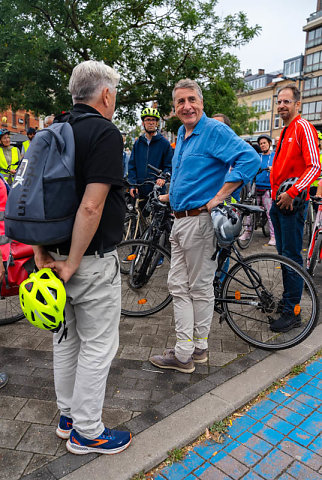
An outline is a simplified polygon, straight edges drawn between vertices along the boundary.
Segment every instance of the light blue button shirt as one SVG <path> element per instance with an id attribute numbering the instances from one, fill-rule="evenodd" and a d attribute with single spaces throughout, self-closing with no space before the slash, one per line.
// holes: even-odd
<path id="1" fill-rule="evenodd" d="M 232 129 L 223 123 L 209 118 L 204 113 L 189 137 L 185 138 L 185 129 L 182 125 L 179 130 L 175 152 L 172 161 L 172 175 L 170 187 L 170 203 L 173 210 L 180 211 L 193 209 L 204 205 L 217 194 L 225 182 L 242 182 L 246 185 L 254 177 L 260 166 L 260 158 L 256 151 L 248 144 L 234 133 Z M 234 168 L 229 172 L 230 167 Z"/>

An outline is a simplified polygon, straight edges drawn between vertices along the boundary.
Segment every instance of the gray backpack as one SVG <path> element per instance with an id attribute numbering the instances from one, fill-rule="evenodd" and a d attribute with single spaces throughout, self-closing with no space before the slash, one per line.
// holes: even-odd
<path id="1" fill-rule="evenodd" d="M 75 173 L 75 147 L 73 130 L 68 122 L 53 124 L 49 127 L 38 132 L 32 141 L 16 173 L 8 198 L 5 211 L 5 234 L 10 238 L 31 245 L 48 245 L 61 243 L 71 238 L 72 231 L 76 213 L 80 202 L 76 192 Z M 72 120 L 77 121 L 92 116 L 103 118 L 99 115 L 90 113 L 81 115 Z"/>

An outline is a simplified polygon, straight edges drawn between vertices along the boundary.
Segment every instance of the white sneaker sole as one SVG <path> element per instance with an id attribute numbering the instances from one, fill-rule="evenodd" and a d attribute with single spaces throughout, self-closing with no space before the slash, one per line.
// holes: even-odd
<path id="1" fill-rule="evenodd" d="M 106 449 L 94 447 L 90 447 L 74 444 L 76 443 L 71 443 L 69 439 L 66 443 L 66 447 L 69 452 L 74 454 L 81 455 L 92 453 L 108 454 L 109 455 L 116 454 L 121 452 L 127 448 L 130 444 L 132 440 L 132 436 L 130 440 L 127 444 L 126 444 L 120 447 L 112 449 Z"/>
<path id="2" fill-rule="evenodd" d="M 72 430 L 66 431 L 68 430 L 63 430 L 58 427 L 57 427 L 56 431 L 56 435 L 60 438 L 64 440 L 68 440 L 70 436 L 70 434 Z"/>
<path id="3" fill-rule="evenodd" d="M 198 364 L 202 364 L 207 362 L 208 360 L 208 356 L 207 356 L 203 359 L 197 359 L 193 357 L 193 359 L 194 363 Z"/>

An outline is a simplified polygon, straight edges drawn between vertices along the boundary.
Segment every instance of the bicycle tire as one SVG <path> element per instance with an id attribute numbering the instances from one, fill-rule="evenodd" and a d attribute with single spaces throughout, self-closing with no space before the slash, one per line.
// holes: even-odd
<path id="1" fill-rule="evenodd" d="M 319 260 L 322 246 L 322 232 L 318 233 L 317 231 L 315 242 L 310 260 L 309 259 L 308 273 L 312 276 L 314 275 L 314 271 Z"/>
<path id="2" fill-rule="evenodd" d="M 162 247 L 151 242 L 143 240 L 131 240 L 122 243 L 117 247 L 119 258 L 131 258 L 125 270 L 121 268 L 122 294 L 122 300 L 121 311 L 122 315 L 137 317 L 141 317 L 151 315 L 163 309 L 171 302 L 172 298 L 168 290 L 167 283 L 167 278 L 170 265 L 170 252 Z M 157 268 L 158 261 L 163 256 L 163 264 L 161 268 Z M 140 274 L 141 277 L 135 276 Z"/>
<path id="3" fill-rule="evenodd" d="M 306 246 L 309 247 L 312 238 L 314 221 L 314 211 L 313 206 L 311 202 L 309 202 L 306 219 L 305 222 L 305 227 L 304 229 L 306 237 Z"/>
<path id="4" fill-rule="evenodd" d="M 14 295 L 16 296 L 0 297 L 0 325 L 5 325 L 14 323 L 24 318 L 20 305 L 19 295 Z"/>
<path id="5" fill-rule="evenodd" d="M 226 320 L 231 329 L 241 338 L 253 346 L 266 350 L 280 350 L 292 347 L 303 341 L 313 330 L 319 317 L 319 302 L 317 290 L 311 278 L 302 267 L 290 259 L 274 254 L 258 254 L 246 258 L 240 263 L 236 263 L 230 270 L 223 283 L 222 292 L 222 298 L 230 299 L 231 303 L 223 303 L 223 308 Z M 290 269 L 303 280 L 303 290 L 299 306 L 301 315 L 301 325 L 284 333 L 276 333 L 270 330 L 270 323 L 280 316 L 280 305 L 283 289 L 283 267 Z M 247 276 L 242 263 L 247 264 L 248 272 L 252 269 L 257 274 L 251 275 L 254 279 L 258 274 L 265 288 L 261 288 L 259 282 L 256 291 Z"/>
<path id="6" fill-rule="evenodd" d="M 240 249 L 247 249 L 251 242 L 253 238 L 255 227 L 255 214 L 251 214 L 248 216 L 243 218 L 243 225 L 240 236 L 238 237 L 237 242 L 238 245 Z M 249 238 L 245 239 L 246 240 L 241 240 L 241 236 L 242 236 L 246 228 L 246 226 L 248 227 L 250 235 Z M 250 219 L 250 224 L 246 225 L 246 222 L 249 217 Z"/>

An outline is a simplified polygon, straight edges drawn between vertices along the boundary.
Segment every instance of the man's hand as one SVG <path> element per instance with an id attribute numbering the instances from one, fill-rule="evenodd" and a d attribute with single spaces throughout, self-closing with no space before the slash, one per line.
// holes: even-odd
<path id="1" fill-rule="evenodd" d="M 132 198 L 135 198 L 138 194 L 138 189 L 136 188 L 131 188 L 130 190 L 130 194 Z"/>
<path id="2" fill-rule="evenodd" d="M 211 213 L 211 210 L 223 202 L 215 197 L 214 197 L 206 204 L 206 207 L 209 213 Z"/>
<path id="3" fill-rule="evenodd" d="M 165 180 L 163 179 L 157 179 L 156 184 L 161 187 L 163 187 L 165 183 Z"/>
<path id="4" fill-rule="evenodd" d="M 53 258 L 51 256 L 43 247 L 39 246 L 33 246 L 35 263 L 37 267 L 39 270 L 45 267 L 48 263 L 53 262 Z"/>
<path id="5" fill-rule="evenodd" d="M 224 202 L 227 197 L 235 191 L 238 187 L 242 185 L 242 181 L 238 181 L 240 182 L 225 182 L 223 186 L 213 198 L 209 200 L 209 201 L 206 205 L 206 207 L 209 213 L 211 213 L 211 210 L 220 204 Z"/>
<path id="6" fill-rule="evenodd" d="M 49 268 L 56 272 L 60 279 L 62 279 L 66 284 L 72 276 L 74 274 L 78 267 L 78 265 L 73 265 L 68 258 L 64 261 L 55 261 L 53 260 L 45 265 L 45 267 Z"/>
<path id="7" fill-rule="evenodd" d="M 276 203 L 279 208 L 282 208 L 288 210 L 293 210 L 293 198 L 286 192 L 283 193 L 279 195 Z"/>
<path id="8" fill-rule="evenodd" d="M 158 199 L 162 202 L 165 203 L 169 202 L 169 194 L 162 194 L 164 195 L 159 195 Z"/>

